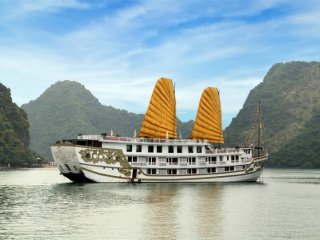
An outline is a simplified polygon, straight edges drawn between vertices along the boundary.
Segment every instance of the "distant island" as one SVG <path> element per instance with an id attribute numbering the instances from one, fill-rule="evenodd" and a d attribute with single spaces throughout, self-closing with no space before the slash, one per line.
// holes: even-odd
<path id="1" fill-rule="evenodd" d="M 289 62 L 276 64 L 269 70 L 263 81 L 250 92 L 242 108 L 224 132 L 226 146 L 237 146 L 245 144 L 255 116 L 256 106 L 260 99 L 262 105 L 264 125 L 264 143 L 270 154 L 268 167 L 320 168 L 320 162 L 319 156 L 320 134 L 319 124 L 320 116 L 320 62 Z M 103 106 L 81 83 L 66 80 L 57 82 L 47 89 L 42 95 L 19 108 L 12 101 L 9 89 L 2 85 L 0 89 L 1 98 L 0 111 L 0 158 L 5 154 L 7 162 L 16 163 L 20 161 L 31 162 L 36 158 L 35 152 L 47 159 L 51 159 L 49 146 L 57 140 L 64 138 L 72 138 L 80 134 L 94 134 L 109 133 L 112 128 L 115 135 L 132 136 L 134 131 L 140 128 L 143 115 L 113 108 L 112 106 Z M 181 132 L 182 137 L 189 137 L 194 121 L 182 122 L 178 120 L 178 133 Z M 29 140 L 32 151 L 28 150 Z M 29 123 L 30 137 L 28 130 Z"/>

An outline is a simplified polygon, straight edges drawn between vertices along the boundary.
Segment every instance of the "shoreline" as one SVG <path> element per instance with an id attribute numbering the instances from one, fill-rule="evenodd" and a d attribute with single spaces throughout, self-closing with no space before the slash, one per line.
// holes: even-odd
<path id="1" fill-rule="evenodd" d="M 54 165 L 47 164 L 43 164 L 40 166 L 24 166 L 26 167 L 22 166 L 0 166 L 0 170 L 7 170 L 14 169 L 12 170 L 21 169 L 37 169 L 37 168 L 41 169 L 56 168 L 56 166 Z"/>

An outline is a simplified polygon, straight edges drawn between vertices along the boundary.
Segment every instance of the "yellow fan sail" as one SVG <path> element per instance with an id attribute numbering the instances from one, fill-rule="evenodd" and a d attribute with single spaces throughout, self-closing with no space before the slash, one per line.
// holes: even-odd
<path id="1" fill-rule="evenodd" d="M 157 82 L 154 88 L 149 104 L 148 108 L 143 120 L 141 128 L 139 134 L 140 137 L 161 138 L 176 138 L 176 105 L 175 94 L 173 85 L 172 80 L 164 78 L 160 78 Z"/>
<path id="2" fill-rule="evenodd" d="M 212 143 L 217 143 L 221 144 L 224 143 L 222 128 L 222 118 L 220 101 L 219 92 L 217 88 L 208 87 L 203 91 L 198 108 L 198 110 L 191 137 L 193 139 L 206 139 Z"/>

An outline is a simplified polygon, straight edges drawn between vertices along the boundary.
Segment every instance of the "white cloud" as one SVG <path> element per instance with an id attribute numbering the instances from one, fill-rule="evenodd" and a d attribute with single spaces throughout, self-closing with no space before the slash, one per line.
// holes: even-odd
<path id="1" fill-rule="evenodd" d="M 7 20 L 11 20 L 23 17 L 27 17 L 31 14 L 42 12 L 55 12 L 61 9 L 85 9 L 90 7 L 89 3 L 81 2 L 77 0 L 22 0 L 24 1 L 18 0 L 14 0 L 6 3 L 2 3 L 3 10 L 2 14 L 2 18 Z M 14 5 L 14 8 L 9 7 Z"/>

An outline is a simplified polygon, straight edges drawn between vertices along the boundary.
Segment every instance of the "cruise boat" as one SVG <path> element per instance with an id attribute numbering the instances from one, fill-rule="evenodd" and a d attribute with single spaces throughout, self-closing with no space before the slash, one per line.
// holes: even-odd
<path id="1" fill-rule="evenodd" d="M 224 143 L 222 127 L 222 118 L 219 92 L 217 88 L 208 87 L 203 92 L 200 100 L 197 114 L 190 138 L 186 139 L 177 138 L 177 132 L 175 91 L 171 79 L 161 78 L 156 84 L 138 135 L 133 137 L 119 137 L 111 135 L 80 135 L 76 138 L 62 140 L 51 146 L 52 155 L 61 173 L 72 181 L 77 182 L 131 182 L 144 183 L 167 182 L 232 182 L 257 181 L 263 171 L 268 155 L 260 145 L 260 139 L 257 146 L 250 145 L 246 147 L 229 148 L 219 147 Z M 261 120 L 260 104 L 256 116 Z M 260 137 L 261 123 L 258 128 Z"/>

